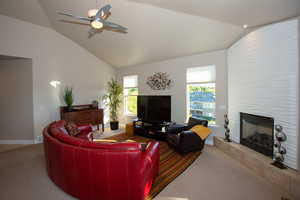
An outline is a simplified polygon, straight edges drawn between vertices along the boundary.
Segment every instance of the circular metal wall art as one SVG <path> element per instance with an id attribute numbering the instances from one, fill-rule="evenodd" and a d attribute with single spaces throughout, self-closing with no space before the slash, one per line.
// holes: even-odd
<path id="1" fill-rule="evenodd" d="M 170 79 L 168 74 L 164 72 L 157 72 L 152 75 L 153 76 L 148 77 L 147 82 L 147 83 L 152 90 L 162 90 L 169 89 L 171 86 L 172 80 Z"/>

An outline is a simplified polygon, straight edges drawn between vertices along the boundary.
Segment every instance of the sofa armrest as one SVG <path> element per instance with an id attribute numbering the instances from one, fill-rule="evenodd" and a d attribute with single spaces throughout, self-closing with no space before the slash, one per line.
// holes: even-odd
<path id="1" fill-rule="evenodd" d="M 159 142 L 154 141 L 150 141 L 152 142 L 149 142 L 145 150 L 145 151 L 142 152 L 142 155 L 145 159 L 145 157 L 150 156 L 152 158 L 157 152 L 158 150 L 159 152 Z"/>
<path id="2" fill-rule="evenodd" d="M 202 140 L 197 134 L 192 131 L 182 131 L 184 132 L 180 133 L 180 144 L 181 148 L 186 149 L 186 148 L 190 148 L 194 146 L 197 147 L 199 147 L 199 150 L 202 150 L 204 146 L 205 142 L 205 140 Z"/>
<path id="3" fill-rule="evenodd" d="M 79 126 L 78 124 L 78 128 L 80 131 L 91 132 L 92 132 L 92 125 L 88 124 L 80 124 Z"/>
<path id="4" fill-rule="evenodd" d="M 158 173 L 159 167 L 159 142 L 152 142 L 154 141 L 150 142 L 145 151 L 142 152 L 141 163 L 140 171 L 139 172 L 141 176 L 140 188 L 141 186 L 145 197 L 149 194 L 154 179 Z"/>
<path id="5" fill-rule="evenodd" d="M 154 170 L 154 174 L 155 176 L 158 172 L 159 164 L 160 153 L 159 155 L 159 142 L 155 141 L 152 141 L 151 143 L 150 141 L 145 151 L 142 152 L 142 162 L 147 162 L 147 160 L 151 160 L 150 161 L 153 166 Z M 147 163 L 143 163 L 141 169 L 148 169 L 143 166 Z"/>

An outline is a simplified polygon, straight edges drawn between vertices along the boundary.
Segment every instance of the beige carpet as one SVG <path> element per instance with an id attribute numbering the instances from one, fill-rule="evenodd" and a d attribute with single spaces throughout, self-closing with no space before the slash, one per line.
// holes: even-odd
<path id="1" fill-rule="evenodd" d="M 9 151 L 15 149 L 29 145 L 27 144 L 0 144 L 0 153 L 3 152 Z"/>
<path id="2" fill-rule="evenodd" d="M 256 176 L 236 162 L 215 148 L 206 146 L 204 151 L 200 157 L 182 174 L 166 187 L 154 200 L 280 200 L 280 193 L 272 188 L 272 186 L 259 177 Z M 0 153 L 0 199 L 7 200 L 62 200 L 70 200 L 74 199 L 55 186 L 46 175 L 44 160 L 43 149 L 42 144 L 28 146 L 11 151 Z"/>

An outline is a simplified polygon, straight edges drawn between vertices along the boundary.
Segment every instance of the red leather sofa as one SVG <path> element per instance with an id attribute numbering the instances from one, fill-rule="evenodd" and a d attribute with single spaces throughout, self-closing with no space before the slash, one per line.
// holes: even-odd
<path id="1" fill-rule="evenodd" d="M 66 121 L 57 121 L 46 127 L 43 132 L 44 140 L 44 147 L 46 160 L 47 172 L 52 181 L 63 190 L 67 193 L 82 200 L 144 200 L 151 188 L 154 179 L 158 172 L 159 164 L 159 142 L 149 142 L 145 150 L 141 148 L 141 144 L 136 142 L 130 142 L 110 143 L 92 142 L 87 139 L 87 134 L 92 130 L 90 126 L 78 126 L 81 131 L 78 138 L 68 135 L 64 127 Z"/>

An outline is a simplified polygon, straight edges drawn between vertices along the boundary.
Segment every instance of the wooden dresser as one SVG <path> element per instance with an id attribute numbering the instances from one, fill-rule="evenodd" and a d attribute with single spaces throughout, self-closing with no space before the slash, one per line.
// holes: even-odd
<path id="1" fill-rule="evenodd" d="M 60 107 L 60 112 L 61 118 L 62 120 L 74 122 L 76 124 L 88 124 L 97 125 L 97 129 L 99 130 L 99 125 L 102 124 L 102 131 L 104 131 L 103 113 L 103 109 L 95 108 L 92 104 L 88 104 L 86 105 L 80 105 L 72 106 L 72 111 L 68 111 L 68 109 L 66 106 Z"/>

